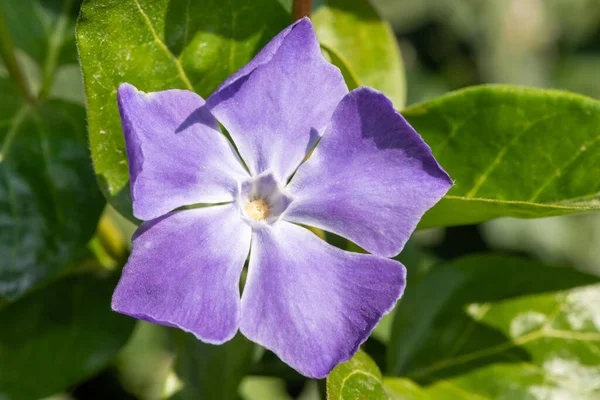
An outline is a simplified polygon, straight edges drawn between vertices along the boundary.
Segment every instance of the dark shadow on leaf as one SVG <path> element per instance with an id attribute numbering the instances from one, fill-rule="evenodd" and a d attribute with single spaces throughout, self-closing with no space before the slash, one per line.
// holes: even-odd
<path id="1" fill-rule="evenodd" d="M 307 378 L 303 376 L 282 361 L 272 352 L 266 349 L 259 361 L 255 364 L 250 372 L 251 375 L 264 376 L 274 376 L 289 381 L 298 381 L 303 382 L 307 380 Z"/>
<path id="2" fill-rule="evenodd" d="M 168 5 L 165 22 L 165 37 L 166 45 L 173 54 L 178 55 L 192 42 L 197 34 L 204 33 L 235 40 L 241 41 L 260 33 L 264 26 L 245 23 L 244 19 L 249 21 L 260 20 L 260 14 L 266 11 L 250 5 L 244 0 L 232 0 L 230 4 L 226 2 L 213 0 L 205 1 L 181 0 L 171 0 Z M 279 14 L 284 18 L 290 18 L 285 9 L 277 2 L 272 2 L 272 10 L 267 11 L 272 14 Z M 273 32 L 272 37 L 279 32 Z"/>
<path id="3" fill-rule="evenodd" d="M 279 2 L 269 2 L 269 7 L 262 7 L 260 2 L 251 4 L 245 0 L 233 0 L 229 3 L 221 1 L 170 0 L 166 11 L 164 31 L 165 44 L 175 57 L 180 57 L 188 48 L 189 59 L 194 59 L 192 68 L 186 68 L 186 55 L 183 56 L 183 62 L 186 73 L 198 94 L 207 97 L 219 84 L 249 61 L 249 57 L 256 55 L 267 43 L 291 22 L 291 17 Z M 235 44 L 228 43 L 233 40 Z"/>
<path id="4" fill-rule="evenodd" d="M 107 198 L 110 205 L 114 207 L 118 212 L 129 220 L 137 225 L 138 225 L 142 222 L 133 216 L 132 200 L 130 190 L 130 184 L 129 182 L 124 186 L 115 194 L 111 196 L 106 178 L 102 175 L 98 174 L 96 176 L 98 184 L 102 191 Z"/>

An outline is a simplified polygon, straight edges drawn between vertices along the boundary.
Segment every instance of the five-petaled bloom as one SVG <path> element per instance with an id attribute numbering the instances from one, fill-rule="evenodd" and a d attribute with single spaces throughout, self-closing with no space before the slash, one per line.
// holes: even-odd
<path id="1" fill-rule="evenodd" d="M 350 359 L 384 314 L 393 307 L 405 288 L 405 268 L 389 258 L 399 253 L 424 213 L 445 195 L 452 183 L 426 145 L 381 92 L 361 87 L 349 93 L 339 70 L 324 60 L 310 20 L 302 19 L 280 33 L 249 63 L 223 83 L 206 101 L 185 89 L 144 93 L 125 83 L 118 88 L 118 100 L 129 162 L 134 216 L 144 221 L 133 237 L 133 250 L 113 297 L 112 309 L 127 315 L 191 332 L 202 341 L 219 345 L 233 337 L 238 329 L 248 338 L 277 354 L 281 359 L 306 376 L 323 378 L 340 362 Z M 357 254 L 335 248 L 301 225 L 320 228 L 351 240 L 372 254 Z M 239 283 L 242 269 L 249 254 L 248 274 L 240 300 Z M 227 129 L 240 155 L 220 130 L 218 122 Z M 211 206 L 181 208 L 199 204 Z"/>

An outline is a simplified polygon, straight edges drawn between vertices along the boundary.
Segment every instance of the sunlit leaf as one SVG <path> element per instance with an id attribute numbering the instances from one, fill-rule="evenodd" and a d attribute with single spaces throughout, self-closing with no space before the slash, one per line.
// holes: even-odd
<path id="1" fill-rule="evenodd" d="M 331 372 L 327 378 L 327 399 L 363 399 L 376 400 L 388 398 L 383 385 L 381 373 L 373 360 L 363 351 L 359 349 L 359 352 L 350 360 L 339 365 Z"/>
<path id="2" fill-rule="evenodd" d="M 424 216 L 420 227 L 446 226 L 475 223 L 503 216 L 531 218 L 587 212 L 600 209 L 600 164 L 600 101 L 564 92 L 493 85 L 462 90 L 404 110 L 403 114 L 431 147 L 436 158 L 455 181 L 455 185 L 444 199 Z"/>
<path id="3" fill-rule="evenodd" d="M 347 79 L 351 74 L 354 80 L 358 79 L 357 86 L 371 86 L 385 93 L 398 109 L 404 108 L 406 98 L 406 86 L 403 63 L 394 33 L 387 22 L 383 21 L 371 4 L 369 0 L 327 0 L 321 2 L 314 12 L 312 18 L 320 41 L 324 46 L 326 50 L 335 52 L 330 61 L 345 71 L 351 71 L 344 74 L 347 81 L 351 87 L 353 82 Z"/>

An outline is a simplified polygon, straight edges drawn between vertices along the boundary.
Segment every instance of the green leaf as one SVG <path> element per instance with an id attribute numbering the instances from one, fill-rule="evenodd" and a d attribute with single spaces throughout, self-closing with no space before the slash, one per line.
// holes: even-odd
<path id="1" fill-rule="evenodd" d="M 80 276 L 67 278 L 35 292 L 0 310 L 0 398 L 15 400 L 29 400 L 43 397 L 59 392 L 99 371 L 117 352 L 126 342 L 134 326 L 134 320 L 113 312 L 110 308 L 110 297 L 116 283 L 114 279 L 101 279 L 91 276 Z"/>
<path id="2" fill-rule="evenodd" d="M 120 351 L 115 360 L 115 366 L 119 373 L 119 379 L 124 389 L 138 398 L 146 400 L 161 399 L 170 373 L 173 361 L 173 355 L 169 345 L 169 328 L 164 326 L 143 321 L 137 321 L 135 330 L 125 346 Z"/>
<path id="3" fill-rule="evenodd" d="M 363 399 L 376 400 L 388 398 L 383 385 L 381 373 L 373 360 L 363 351 L 359 350 L 355 356 L 349 361 L 339 364 L 329 375 L 326 382 L 327 392 L 327 399 L 331 400 L 336 399 Z"/>
<path id="4" fill-rule="evenodd" d="M 455 181 L 455 185 L 444 199 L 424 216 L 420 227 L 446 226 L 476 223 L 499 217 L 535 218 L 600 210 L 600 180 L 595 178 L 600 175 L 600 102 L 581 96 L 563 92 L 495 85 L 489 85 L 462 90 L 404 110 L 403 114 L 431 147 L 436 158 Z"/>
<path id="5" fill-rule="evenodd" d="M 347 86 L 350 91 L 357 88 L 361 85 L 359 79 L 343 57 L 334 49 L 326 45 L 321 44 L 321 48 L 323 53 L 325 57 L 329 62 L 333 64 L 339 68 L 342 74 Z"/>
<path id="6" fill-rule="evenodd" d="M 383 380 L 384 386 L 390 400 L 432 400 L 432 398 L 419 386 L 408 378 L 384 377 Z"/>
<path id="7" fill-rule="evenodd" d="M 123 82 L 129 82 L 144 91 L 156 91 L 175 88 L 193 90 L 205 98 L 225 79 L 244 65 L 274 36 L 291 22 L 289 16 L 277 0 L 255 0 L 250 3 L 244 0 L 219 1 L 215 0 L 196 1 L 184 0 L 88 0 L 83 4 L 77 29 L 77 39 L 88 105 L 89 134 L 94 167 L 104 194 L 123 215 L 131 216 L 131 202 L 129 197 L 127 160 L 116 100 L 117 86 Z"/>
<path id="8" fill-rule="evenodd" d="M 312 19 L 320 41 L 328 51 L 335 51 L 336 56 L 331 58 L 332 62 L 342 70 L 352 71 L 352 75 L 358 78 L 358 86 L 370 86 L 383 92 L 390 97 L 396 108 L 400 109 L 404 107 L 406 99 L 406 86 L 403 63 L 399 48 L 392 30 L 388 23 L 382 20 L 368 0 L 327 0 L 313 12 Z M 344 74 L 346 79 L 350 74 Z M 347 81 L 350 86 L 353 84 Z"/>
<path id="9" fill-rule="evenodd" d="M 253 343 L 238 333 L 232 340 L 217 346 L 201 342 L 192 335 L 181 331 L 173 331 L 173 335 L 176 352 L 175 370 L 179 378 L 183 383 L 182 389 L 174 395 L 173 399 L 182 400 L 211 399 L 234 400 L 238 398 L 239 384 L 246 373 L 251 369 L 254 349 Z"/>
<path id="10" fill-rule="evenodd" d="M 551 393 L 559 398 L 594 398 L 600 394 L 600 318 L 598 278 L 567 268 L 553 267 L 520 258 L 497 255 L 480 255 L 467 257 L 437 268 L 416 283 L 409 286 L 397 310 L 388 355 L 388 368 L 395 375 L 406 376 L 423 385 L 430 396 L 435 399 L 507 398 L 514 399 L 549 398 Z"/>
<path id="11" fill-rule="evenodd" d="M 95 181 L 90 163 L 85 135 L 85 112 L 82 106 L 58 100 L 49 100 L 35 106 L 27 103 L 20 96 L 12 82 L 0 77 L 0 187 L 0 286 L 0 298 L 15 299 L 33 286 L 61 271 L 78 256 L 93 234 L 104 203 Z"/>
<path id="12" fill-rule="evenodd" d="M 240 386 L 240 391 L 241 397 L 245 400 L 292 400 L 292 399 L 287 392 L 285 380 L 279 378 L 271 377 L 247 376 L 243 380 Z"/>

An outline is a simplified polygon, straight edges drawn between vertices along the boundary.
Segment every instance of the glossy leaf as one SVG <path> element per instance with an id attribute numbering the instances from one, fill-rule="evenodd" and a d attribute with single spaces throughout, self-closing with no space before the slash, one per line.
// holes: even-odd
<path id="1" fill-rule="evenodd" d="M 408 288 L 397 310 L 388 356 L 388 368 L 393 375 L 406 376 L 425 386 L 426 392 L 434 399 L 508 398 L 512 399 L 551 398 L 551 394 L 560 398 L 594 398 L 600 394 L 600 318 L 598 278 L 567 268 L 553 267 L 520 258 L 496 255 L 469 256 L 446 265 L 434 268 L 430 274 Z"/>
<path id="2" fill-rule="evenodd" d="M 27 400 L 40 398 L 59 392 L 99 371 L 117 352 L 126 342 L 134 326 L 134 320 L 115 313 L 110 308 L 110 297 L 116 282 L 112 279 L 101 279 L 91 276 L 80 276 L 65 279 L 32 293 L 0 310 L 0 399 Z"/>
<path id="3" fill-rule="evenodd" d="M 120 212 L 131 217 L 131 207 L 128 183 L 128 170 L 123 136 L 116 101 L 116 89 L 121 82 L 129 82 L 145 92 L 177 88 L 193 90 L 205 98 L 226 78 L 248 62 L 270 39 L 291 22 L 288 14 L 277 0 L 254 0 L 251 4 L 243 0 L 222 1 L 212 0 L 199 1 L 179 0 L 89 0 L 83 4 L 77 30 L 77 37 L 88 105 L 89 134 L 94 167 L 104 194 Z"/>
<path id="4" fill-rule="evenodd" d="M 349 361 L 340 364 L 328 375 L 326 384 L 327 390 L 327 399 L 363 399 L 376 400 L 388 398 L 383 385 L 381 373 L 373 360 L 363 351 L 359 349 L 359 352 Z"/>
<path id="5" fill-rule="evenodd" d="M 600 102 L 585 97 L 563 92 L 495 85 L 489 85 L 462 90 L 404 110 L 403 114 L 431 147 L 437 159 L 455 181 L 455 185 L 444 199 L 424 216 L 420 227 L 446 226 L 476 223 L 499 217 L 535 218 L 600 210 L 600 166 Z"/>
<path id="6" fill-rule="evenodd" d="M 326 49 L 335 51 L 335 56 L 330 60 L 342 70 L 350 70 L 358 80 L 358 86 L 371 86 L 385 93 L 392 101 L 396 108 L 400 109 L 404 107 L 406 99 L 406 85 L 403 64 L 399 48 L 392 30 L 388 23 L 382 20 L 371 4 L 369 0 L 326 0 L 313 12 L 312 19 L 320 41 Z M 348 75 L 344 74 L 348 82 Z"/>
<path id="7" fill-rule="evenodd" d="M 203 343 L 190 334 L 174 330 L 173 335 L 176 352 L 175 371 L 178 377 L 183 383 L 183 387 L 172 398 L 176 400 L 214 399 L 231 400 L 238 399 L 239 385 L 243 377 L 252 367 L 254 344 L 239 333 L 231 340 L 222 345 L 214 345 Z"/>
<path id="8" fill-rule="evenodd" d="M 58 100 L 50 100 L 34 106 L 22 99 L 13 83 L 0 77 L 0 298 L 15 299 L 33 286 L 61 271 L 74 260 L 93 234 L 104 203 L 95 181 L 90 163 L 85 135 L 85 112 L 82 106 Z"/>

